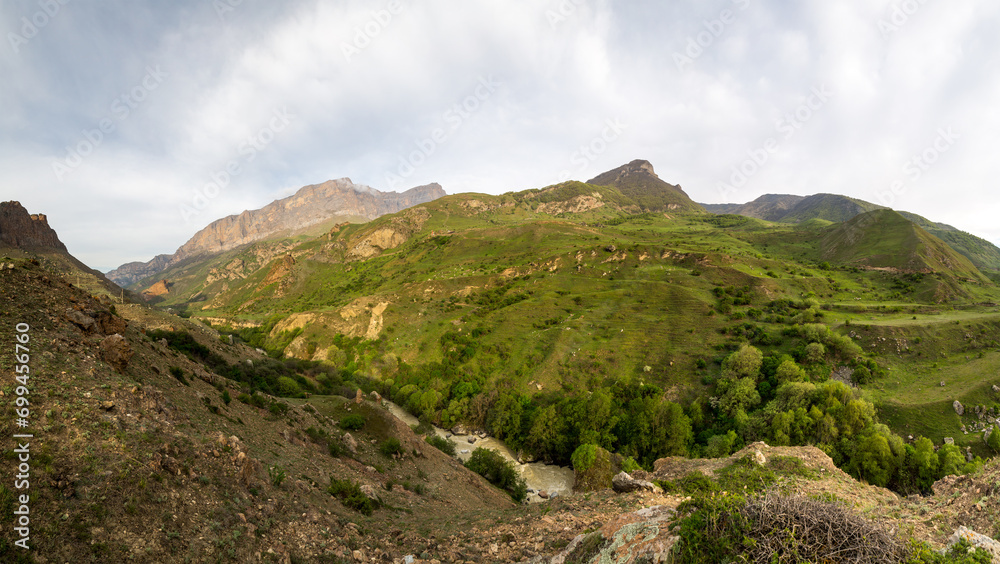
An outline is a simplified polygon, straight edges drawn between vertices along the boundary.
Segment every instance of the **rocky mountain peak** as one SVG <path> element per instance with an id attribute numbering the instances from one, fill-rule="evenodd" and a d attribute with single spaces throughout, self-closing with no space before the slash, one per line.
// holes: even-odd
<path id="1" fill-rule="evenodd" d="M 17 201 L 0 202 L 0 244 L 8 245 L 21 248 L 35 248 L 42 247 L 55 248 L 63 251 L 67 250 L 65 246 L 59 239 L 56 233 L 48 224 L 46 216 L 42 214 L 31 214 Z"/>
<path id="2" fill-rule="evenodd" d="M 160 255 L 148 262 L 128 263 L 108 273 L 108 277 L 124 287 L 161 272 L 180 261 L 188 258 L 212 255 L 282 234 L 289 234 L 332 220 L 341 219 L 350 221 L 369 220 L 437 199 L 447 194 L 438 183 L 415 187 L 403 192 L 382 192 L 368 186 L 357 184 L 346 177 L 300 188 L 293 195 L 274 201 L 258 210 L 248 210 L 215 221 L 196 233 L 172 255 Z"/>

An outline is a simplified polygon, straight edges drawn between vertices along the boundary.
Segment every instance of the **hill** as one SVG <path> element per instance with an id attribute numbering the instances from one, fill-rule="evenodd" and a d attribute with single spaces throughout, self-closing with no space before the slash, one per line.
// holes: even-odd
<path id="1" fill-rule="evenodd" d="M 799 530 L 795 520 L 772 527 L 760 502 L 806 493 L 822 500 L 805 516 L 861 526 L 892 548 L 890 561 L 902 561 L 908 535 L 940 546 L 959 524 L 990 532 L 998 507 L 989 493 L 998 470 L 984 436 L 997 419 L 1000 324 L 996 287 L 982 279 L 960 277 L 954 253 L 895 212 L 876 212 L 847 232 L 844 225 L 781 225 L 735 215 L 647 211 L 615 187 L 574 182 L 500 196 L 461 193 L 362 224 L 342 224 L 322 234 L 258 242 L 179 267 L 162 304 L 195 320 L 137 304 L 117 304 L 71 283 L 40 250 L 11 249 L 0 271 L 4 340 L 27 343 L 29 359 L 2 358 L 11 379 L 28 363 L 27 395 L 8 385 L 2 401 L 28 395 L 27 427 L 16 428 L 13 416 L 0 424 L 0 433 L 31 432 L 31 542 L 42 561 L 402 562 L 407 561 L 514 562 L 602 561 L 620 548 L 661 555 L 678 545 L 706 558 L 734 531 L 712 531 L 713 546 L 699 544 L 697 533 L 713 511 L 756 510 L 749 537 L 781 550 L 785 529 Z M 610 480 L 616 465 L 661 488 L 618 495 L 598 481 L 596 490 L 522 507 L 389 414 L 380 398 L 389 397 L 420 418 L 423 433 L 433 423 L 461 432 L 489 432 L 523 458 L 573 463 L 579 477 L 598 467 Z M 927 277 L 951 290 L 945 305 L 904 289 L 913 273 L 856 262 L 863 251 L 898 239 L 899 247 L 932 271 Z M 0 559 L 18 562 L 17 531 L 8 526 L 0 536 Z M 21 504 L 10 484 L 0 487 L 0 511 L 11 520 Z M 16 458 L 5 456 L 1 470 L 15 476 Z M 824 251 L 847 265 L 822 264 Z"/>
<path id="2" fill-rule="evenodd" d="M 604 173 L 592 179 L 586 183 L 593 185 L 614 187 L 623 195 L 637 204 L 642 211 L 704 212 L 703 208 L 692 200 L 679 186 L 666 183 L 655 174 L 653 167 L 647 160 L 635 160 L 621 167 Z"/>
<path id="3" fill-rule="evenodd" d="M 154 277 L 174 264 L 200 257 L 213 255 L 268 238 L 294 235 L 318 224 L 359 220 L 366 221 L 441 197 L 446 195 L 440 185 L 434 184 L 413 188 L 402 193 L 378 191 L 366 186 L 353 184 L 350 179 L 346 178 L 301 188 L 294 195 L 273 202 L 258 210 L 251 210 L 217 220 L 198 232 L 172 255 L 159 255 L 147 263 L 129 263 L 109 272 L 106 276 L 125 287 L 147 278 Z"/>
<path id="4" fill-rule="evenodd" d="M 949 274 L 959 278 L 987 282 L 985 278 L 970 261 L 953 250 L 946 244 L 900 214 L 891 210 L 882 209 L 857 215 L 850 220 L 831 227 L 822 242 L 822 255 L 824 259 L 844 264 L 891 269 L 907 273 L 936 274 Z"/>
<path id="5" fill-rule="evenodd" d="M 833 194 L 820 194 L 806 197 L 768 194 L 746 204 L 704 204 L 705 208 L 712 213 L 741 215 L 775 222 L 800 223 L 815 219 L 830 221 L 836 223 L 847 221 L 863 213 L 887 208 L 861 200 Z M 974 266 L 981 271 L 996 276 L 1000 271 L 1000 248 L 986 240 L 967 233 L 947 224 L 937 223 L 911 212 L 899 211 L 902 215 L 929 233 L 944 241 L 951 248 L 971 261 Z"/>

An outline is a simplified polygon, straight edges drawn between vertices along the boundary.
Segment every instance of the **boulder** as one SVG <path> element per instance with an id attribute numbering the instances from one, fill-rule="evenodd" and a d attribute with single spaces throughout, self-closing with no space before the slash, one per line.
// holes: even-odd
<path id="1" fill-rule="evenodd" d="M 957 400 L 956 399 L 953 403 L 953 407 L 957 414 L 960 416 L 964 415 L 964 406 Z"/>
<path id="2" fill-rule="evenodd" d="M 943 440 L 945 445 L 954 445 L 954 439 L 951 437 L 945 437 Z"/>
<path id="3" fill-rule="evenodd" d="M 994 562 L 1000 561 L 1000 543 L 992 538 L 969 529 L 964 526 L 960 526 L 953 535 L 949 538 L 947 547 L 950 548 L 964 538 L 974 547 L 987 551 L 991 554 Z M 942 549 L 942 554 L 946 551 Z"/>
<path id="4" fill-rule="evenodd" d="M 356 392 L 355 401 L 354 399 L 355 404 L 361 404 L 363 400 L 363 393 L 361 389 L 358 389 Z"/>
<path id="5" fill-rule="evenodd" d="M 615 492 L 624 493 L 639 491 L 648 491 L 656 493 L 662 493 L 662 489 L 657 485 L 651 482 L 636 479 L 627 473 L 623 471 L 614 476 L 612 480 L 612 486 Z"/>
<path id="6" fill-rule="evenodd" d="M 451 429 L 451 433 L 456 436 L 464 436 L 468 434 L 468 430 L 465 426 L 461 424 L 457 424 Z"/>
<path id="7" fill-rule="evenodd" d="M 358 444 L 357 442 L 350 433 L 345 433 L 343 438 L 344 444 L 348 451 L 353 454 L 357 454 L 357 450 Z"/>
<path id="8" fill-rule="evenodd" d="M 105 338 L 100 344 L 98 354 L 99 358 L 113 367 L 119 372 L 123 373 L 134 353 L 130 345 L 126 339 L 118 333 Z"/>
<path id="9" fill-rule="evenodd" d="M 477 438 L 474 436 L 469 436 L 467 439 L 468 443 L 470 444 L 474 444 L 477 442 Z"/>
<path id="10" fill-rule="evenodd" d="M 96 323 L 95 319 L 81 312 L 74 309 L 68 309 L 66 315 L 67 319 L 72 323 L 77 326 L 85 332 L 89 331 L 95 327 Z"/>

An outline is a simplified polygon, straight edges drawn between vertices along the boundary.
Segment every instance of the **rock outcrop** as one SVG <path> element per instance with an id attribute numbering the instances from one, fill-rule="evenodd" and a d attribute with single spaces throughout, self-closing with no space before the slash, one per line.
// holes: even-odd
<path id="1" fill-rule="evenodd" d="M 128 285 L 163 271 L 173 265 L 189 258 L 212 255 L 262 240 L 280 233 L 297 231 L 336 218 L 361 218 L 369 220 L 437 199 L 446 194 L 440 185 L 435 183 L 410 189 L 404 192 L 382 192 L 366 186 L 354 184 L 348 177 L 315 185 L 306 186 L 288 198 L 277 200 L 258 210 L 249 210 L 217 220 L 198 232 L 172 255 L 159 255 L 149 262 L 134 262 L 123 265 L 107 274 L 108 278 L 123 286 Z"/>
<path id="2" fill-rule="evenodd" d="M 0 244 L 21 248 L 52 248 L 67 251 L 66 247 L 59 239 L 56 233 L 48 224 L 46 216 L 42 214 L 29 214 L 25 208 L 17 201 L 0 202 Z"/>

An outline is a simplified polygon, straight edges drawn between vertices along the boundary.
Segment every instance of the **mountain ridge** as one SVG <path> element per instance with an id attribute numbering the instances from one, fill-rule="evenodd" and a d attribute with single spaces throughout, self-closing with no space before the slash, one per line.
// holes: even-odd
<path id="1" fill-rule="evenodd" d="M 161 254 L 146 262 L 128 262 L 107 273 L 107 277 L 122 285 L 126 286 L 155 275 L 180 262 L 190 258 L 222 252 L 286 232 L 293 232 L 338 218 L 346 220 L 361 218 L 369 220 L 447 195 L 438 183 L 415 187 L 403 192 L 382 192 L 364 185 L 357 185 L 347 177 L 318 184 L 304 186 L 290 196 L 276 200 L 256 210 L 248 210 L 215 220 L 197 232 L 172 254 Z"/>

